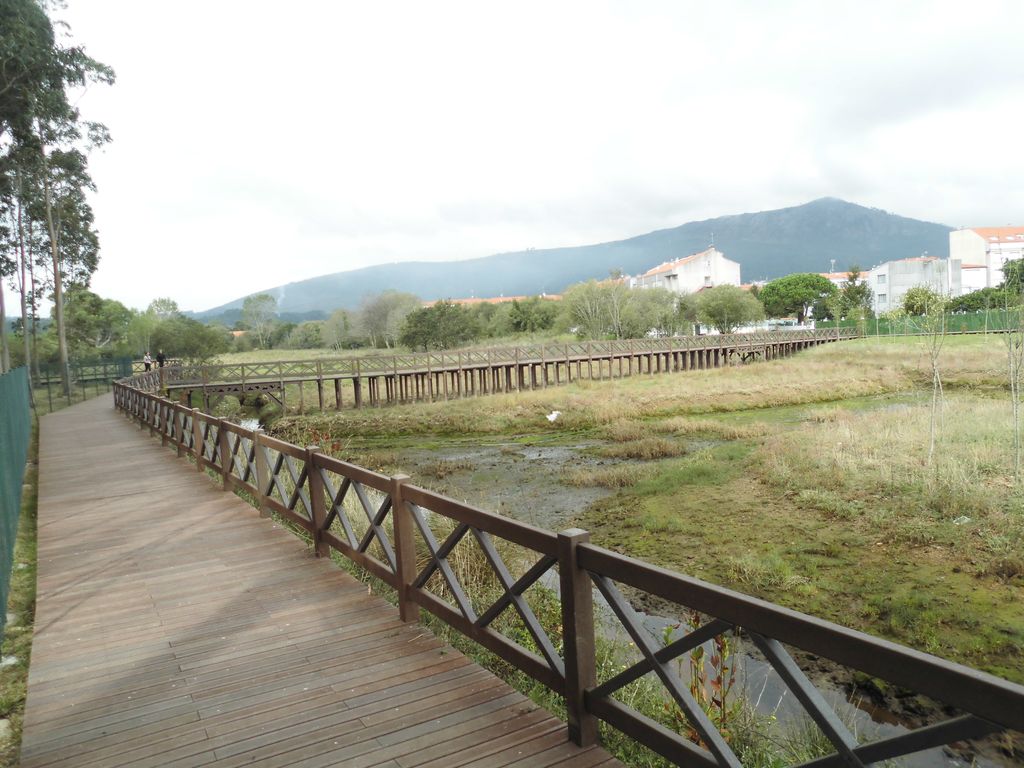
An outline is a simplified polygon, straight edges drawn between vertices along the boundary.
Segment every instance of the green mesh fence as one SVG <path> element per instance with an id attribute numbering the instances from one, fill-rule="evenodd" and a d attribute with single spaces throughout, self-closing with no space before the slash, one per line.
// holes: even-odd
<path id="1" fill-rule="evenodd" d="M 0 606 L 0 638 L 2 638 L 6 617 L 6 609 L 21 502 L 22 486 L 30 439 L 30 416 L 29 383 L 27 369 L 19 368 L 0 376 Z"/>
<path id="2" fill-rule="evenodd" d="M 1000 332 L 1009 329 L 1016 329 L 1021 314 L 1016 310 L 991 309 L 974 312 L 946 314 L 946 332 L 975 333 Z M 896 318 L 874 317 L 859 321 L 855 319 L 844 319 L 839 323 L 839 327 L 855 327 L 867 336 L 910 335 L 926 333 L 927 324 L 924 318 L 910 316 Z M 831 328 L 837 325 L 832 321 L 817 321 L 816 328 Z"/>

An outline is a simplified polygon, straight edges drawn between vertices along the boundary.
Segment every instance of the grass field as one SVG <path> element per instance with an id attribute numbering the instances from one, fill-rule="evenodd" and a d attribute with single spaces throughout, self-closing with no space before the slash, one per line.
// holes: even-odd
<path id="1" fill-rule="evenodd" d="M 386 453 L 390 468 L 402 469 L 402 450 L 492 439 L 573 443 L 586 438 L 611 465 L 562 473 L 562 483 L 610 487 L 611 495 L 580 512 L 577 522 L 591 531 L 596 543 L 1023 682 L 1024 674 L 1024 491 L 1012 476 L 1010 406 L 1004 371 L 1006 353 L 999 338 L 949 337 L 940 364 L 947 391 L 935 460 L 927 463 L 930 369 L 922 339 L 869 339 L 822 346 L 783 360 L 698 372 L 583 383 L 521 394 L 281 419 L 273 431 L 294 442 L 335 442 L 355 456 Z M 544 417 L 553 409 L 564 414 L 554 424 Z"/>

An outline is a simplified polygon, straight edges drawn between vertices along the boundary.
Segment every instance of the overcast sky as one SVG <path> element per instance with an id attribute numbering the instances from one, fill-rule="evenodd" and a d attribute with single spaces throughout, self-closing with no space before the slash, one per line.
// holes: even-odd
<path id="1" fill-rule="evenodd" d="M 1024 224 L 1024 55 L 1020 40 L 1024 3 L 947 2 L 531 2 L 326 2 L 74 0 L 53 15 L 70 23 L 73 39 L 118 72 L 115 86 L 90 88 L 78 103 L 87 118 L 106 122 L 115 140 L 91 161 L 102 256 L 92 289 L 140 309 L 157 296 L 173 297 L 183 309 L 202 310 L 277 284 L 384 262 L 463 259 L 512 250 L 601 242 L 719 215 L 779 208 L 827 195 L 953 226 Z"/>

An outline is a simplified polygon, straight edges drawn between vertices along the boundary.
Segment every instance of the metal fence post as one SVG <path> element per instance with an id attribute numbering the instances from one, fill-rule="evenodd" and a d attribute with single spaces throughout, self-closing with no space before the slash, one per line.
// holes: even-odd
<path id="1" fill-rule="evenodd" d="M 595 745 L 598 735 L 598 720 L 586 710 L 585 691 L 596 686 L 596 670 L 592 588 L 589 574 L 578 566 L 577 545 L 589 542 L 590 533 L 574 527 L 558 534 L 558 556 L 564 641 L 565 681 L 565 696 L 569 739 L 579 746 Z"/>
<path id="2" fill-rule="evenodd" d="M 400 618 L 405 622 L 415 622 L 420 619 L 419 608 L 412 598 L 412 582 L 416 575 L 415 545 L 412 514 L 403 497 L 403 487 L 410 479 L 408 475 L 400 474 L 391 478 L 391 493 L 393 533 L 396 561 L 396 572 Z"/>

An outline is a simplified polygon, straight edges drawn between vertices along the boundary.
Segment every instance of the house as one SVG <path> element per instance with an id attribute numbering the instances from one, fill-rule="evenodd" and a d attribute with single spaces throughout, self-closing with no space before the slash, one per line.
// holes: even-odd
<path id="1" fill-rule="evenodd" d="M 845 272 L 817 273 L 824 277 L 837 288 L 841 289 L 849 279 L 850 272 Z M 860 272 L 856 283 L 859 285 L 866 281 L 868 276 L 866 272 Z"/>
<path id="2" fill-rule="evenodd" d="M 645 288 L 660 287 L 676 293 L 694 293 L 705 288 L 723 285 L 741 286 L 740 264 L 725 257 L 723 253 L 712 246 L 705 250 L 673 261 L 663 263 L 638 276 L 629 278 L 630 288 Z"/>
<path id="3" fill-rule="evenodd" d="M 867 278 L 872 290 L 873 307 L 876 313 L 884 313 L 900 307 L 907 291 L 916 286 L 925 286 L 939 294 L 949 296 L 960 296 L 962 291 L 961 272 L 961 262 L 957 259 L 943 259 L 933 256 L 925 255 L 906 259 L 891 261 L 872 268 L 868 273 Z"/>
<path id="4" fill-rule="evenodd" d="M 452 298 L 443 300 L 455 304 L 470 307 L 482 304 L 499 304 L 517 301 L 521 302 L 528 301 L 537 297 L 533 296 L 500 296 L 496 297 L 478 298 L 479 297 L 464 298 Z M 562 296 L 558 294 L 540 294 L 538 298 L 554 301 L 560 301 Z M 438 300 L 432 300 L 421 303 L 425 307 L 429 307 L 439 302 Z"/>
<path id="5" fill-rule="evenodd" d="M 961 283 L 962 295 L 988 287 L 988 267 L 984 264 L 979 264 L 961 263 Z"/>
<path id="6" fill-rule="evenodd" d="M 1003 227 L 985 227 L 967 228 L 950 232 L 950 259 L 959 259 L 964 266 L 984 265 L 985 269 L 984 276 L 985 282 L 972 289 L 998 286 L 1003 280 L 1002 266 L 1008 261 L 1024 258 L 1024 226 L 1007 226 Z M 972 284 L 979 282 L 975 277 Z"/>

